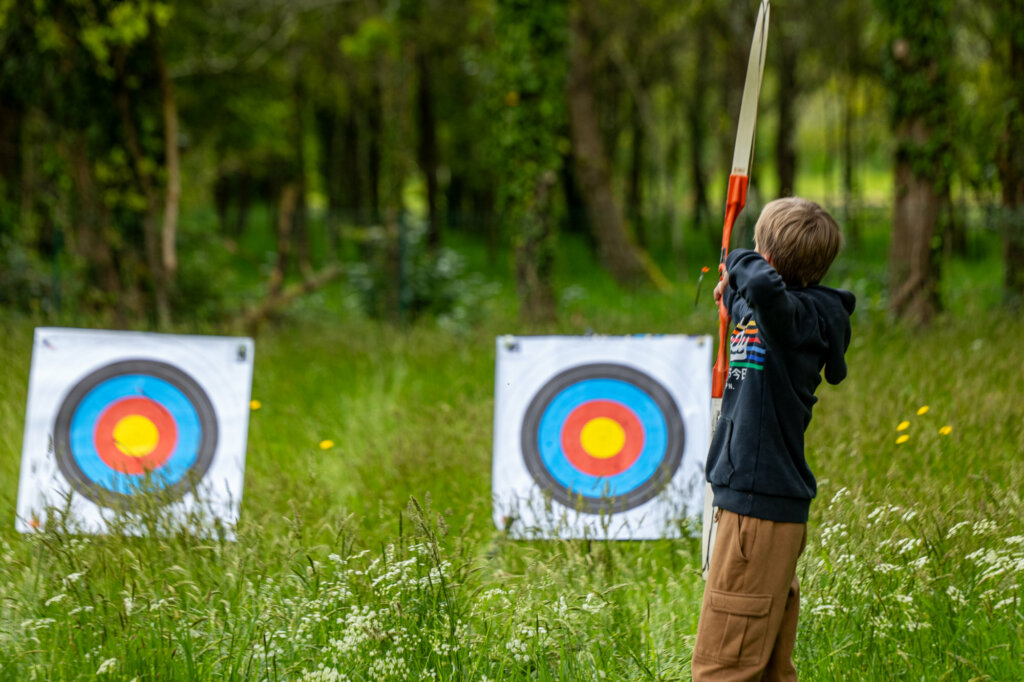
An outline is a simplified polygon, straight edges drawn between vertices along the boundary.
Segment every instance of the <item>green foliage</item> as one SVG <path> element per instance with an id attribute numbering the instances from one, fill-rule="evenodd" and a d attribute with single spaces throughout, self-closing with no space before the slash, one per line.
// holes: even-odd
<path id="1" fill-rule="evenodd" d="M 555 239 L 552 223 L 553 209 L 552 195 L 568 146 L 566 138 L 567 116 L 565 94 L 568 65 L 568 9 L 565 2 L 539 2 L 531 0 L 510 0 L 498 2 L 495 24 L 496 40 L 493 57 L 494 78 L 489 102 L 498 125 L 491 154 L 498 179 L 496 207 L 505 225 L 511 228 L 516 251 L 518 282 L 525 305 L 529 306 L 549 296 L 554 259 Z"/>
<path id="2" fill-rule="evenodd" d="M 568 9 L 563 2 L 533 2 L 529 0 L 511 0 L 499 3 L 496 21 L 497 43 L 493 59 L 494 78 L 490 101 L 498 129 L 492 159 L 500 170 L 499 210 L 503 211 L 509 224 L 518 225 L 528 220 L 525 216 L 531 209 L 541 175 L 559 170 L 562 157 L 568 150 L 565 128 L 567 121 L 564 99 L 568 59 Z"/>
<path id="3" fill-rule="evenodd" d="M 956 110 L 954 89 L 950 78 L 955 54 L 953 50 L 952 0 L 924 1 L 875 0 L 886 19 L 888 57 L 883 62 L 883 74 L 890 96 L 892 119 L 897 129 L 897 154 L 907 159 L 917 176 L 934 179 L 940 186 L 947 186 L 955 168 L 952 144 L 956 123 L 952 116 Z"/>
<path id="4" fill-rule="evenodd" d="M 358 61 L 369 63 L 380 54 L 388 54 L 394 58 L 400 49 L 396 24 L 385 16 L 370 16 L 361 23 L 355 33 L 342 37 L 339 44 L 340 49 L 346 56 Z"/>
<path id="5" fill-rule="evenodd" d="M 55 298 L 54 279 L 48 264 L 42 262 L 31 253 L 18 245 L 9 243 L 9 240 L 0 237 L 0 307 L 34 311 L 52 314 L 55 310 Z"/>
<path id="6" fill-rule="evenodd" d="M 452 329 L 461 329 L 480 320 L 489 299 L 497 289 L 495 284 L 487 282 L 481 273 L 467 273 L 464 256 L 451 248 L 442 248 L 432 251 L 425 246 L 426 224 L 408 215 L 401 222 L 399 235 L 391 235 L 381 230 L 370 230 L 364 250 L 364 261 L 349 265 L 349 283 L 359 298 L 361 310 L 370 317 L 413 319 L 427 315 Z"/>

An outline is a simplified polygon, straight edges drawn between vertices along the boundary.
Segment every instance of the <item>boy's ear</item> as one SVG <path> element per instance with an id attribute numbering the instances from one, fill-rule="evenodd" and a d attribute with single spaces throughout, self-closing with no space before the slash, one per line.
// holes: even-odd
<path id="1" fill-rule="evenodd" d="M 763 253 L 762 256 L 768 263 L 770 265 L 775 268 L 771 255 L 767 253 Z"/>

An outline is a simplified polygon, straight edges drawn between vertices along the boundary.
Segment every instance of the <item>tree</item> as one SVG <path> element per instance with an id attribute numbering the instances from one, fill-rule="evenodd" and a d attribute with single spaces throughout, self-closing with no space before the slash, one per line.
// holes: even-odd
<path id="1" fill-rule="evenodd" d="M 951 173 L 951 129 L 950 114 L 953 96 L 949 75 L 953 43 L 949 0 L 876 0 L 888 22 L 890 52 L 885 68 L 885 79 L 891 98 L 891 110 L 896 136 L 893 232 L 890 256 L 890 308 L 897 315 L 920 325 L 929 323 L 940 306 L 938 283 L 941 234 L 937 230 L 943 198 L 947 196 Z"/>
<path id="2" fill-rule="evenodd" d="M 1015 308 L 1024 305 L 1024 15 L 1018 3 L 1008 0 L 997 0 L 995 4 L 995 19 L 993 26 L 998 36 L 996 46 L 1003 72 L 1002 105 L 999 109 L 1003 114 L 997 158 L 997 165 L 1001 187 L 1004 260 L 1004 288 L 1007 299 Z"/>
<path id="3" fill-rule="evenodd" d="M 580 185 L 603 263 L 619 283 L 627 285 L 650 283 L 662 289 L 670 288 L 668 281 L 647 253 L 637 247 L 628 229 L 622 210 L 613 193 L 609 161 L 597 116 L 593 67 L 593 32 L 590 16 L 595 10 L 592 0 L 576 0 L 570 15 L 570 64 L 568 90 L 568 100 L 573 156 Z"/>
<path id="4" fill-rule="evenodd" d="M 512 231 L 515 248 L 516 285 L 521 301 L 521 315 L 535 321 L 552 320 L 557 310 L 552 282 L 555 244 L 553 189 L 557 181 L 565 142 L 559 134 L 567 122 L 564 101 L 567 48 L 567 9 L 564 3 L 533 0 L 498 0 L 495 24 L 494 85 L 492 100 L 498 112 L 498 129 L 493 160 L 500 168 L 498 180 L 498 206 L 504 222 Z"/>
<path id="5" fill-rule="evenodd" d="M 0 93 L 10 94 L 20 131 L 21 177 L 18 184 L 23 195 L 19 240 L 33 240 L 31 233 L 61 236 L 75 255 L 88 299 L 99 305 L 115 307 L 121 319 L 146 312 L 166 325 L 170 318 L 170 300 L 176 264 L 175 242 L 177 203 L 176 162 L 177 158 L 176 101 L 167 75 L 160 37 L 172 14 L 167 4 L 147 1 L 113 3 L 105 0 L 85 0 L 75 4 L 43 1 L 17 4 L 0 22 L 5 68 L 0 81 Z M 17 171 L 6 167 L 5 176 Z"/>

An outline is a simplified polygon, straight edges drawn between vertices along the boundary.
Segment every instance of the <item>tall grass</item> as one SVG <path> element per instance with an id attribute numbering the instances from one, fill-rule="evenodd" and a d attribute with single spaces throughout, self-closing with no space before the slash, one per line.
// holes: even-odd
<path id="1" fill-rule="evenodd" d="M 242 517 L 235 542 L 207 538 L 191 529 L 144 538 L 80 536 L 59 523 L 24 538 L 12 532 L 32 321 L 7 317 L 0 340 L 0 481 L 0 624 L 0 679 L 507 680 L 686 680 L 703 586 L 697 569 L 698 540 L 613 543 L 591 541 L 513 542 L 491 527 L 490 468 L 494 335 L 520 331 L 507 284 L 479 324 L 453 332 L 426 321 L 401 329 L 352 316 L 333 320 L 304 314 L 258 338 L 254 394 L 263 406 L 252 413 Z M 803 679 L 1024 679 L 1024 349 L 1010 339 L 1017 319 L 976 302 L 945 316 L 927 333 L 905 329 L 884 317 L 877 278 L 855 261 L 846 261 L 834 273 L 867 303 L 857 314 L 848 380 L 838 387 L 823 387 L 808 438 L 808 456 L 820 482 L 819 499 L 812 505 L 809 545 L 798 567 L 804 597 L 795 659 Z M 529 331 L 565 333 L 711 332 L 716 314 L 707 300 L 694 310 L 692 277 L 669 296 L 619 290 L 589 272 L 586 258 L 562 268 L 578 288 L 563 298 L 561 322 Z M 966 263 L 962 272 L 979 292 L 992 284 L 985 271 Z"/>

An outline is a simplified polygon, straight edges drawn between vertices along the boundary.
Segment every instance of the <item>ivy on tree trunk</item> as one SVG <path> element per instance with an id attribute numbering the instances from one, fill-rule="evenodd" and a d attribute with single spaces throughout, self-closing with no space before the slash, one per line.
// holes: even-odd
<path id="1" fill-rule="evenodd" d="M 896 138 L 894 181 L 893 231 L 890 255 L 890 308 L 898 316 L 920 325 L 929 323 L 940 307 L 939 291 L 941 235 L 937 228 L 942 200 L 946 193 L 951 173 L 951 118 L 953 91 L 950 83 L 953 31 L 950 13 L 951 0 L 875 0 L 887 20 L 889 35 L 889 53 L 884 73 L 892 104 L 891 109 Z"/>

